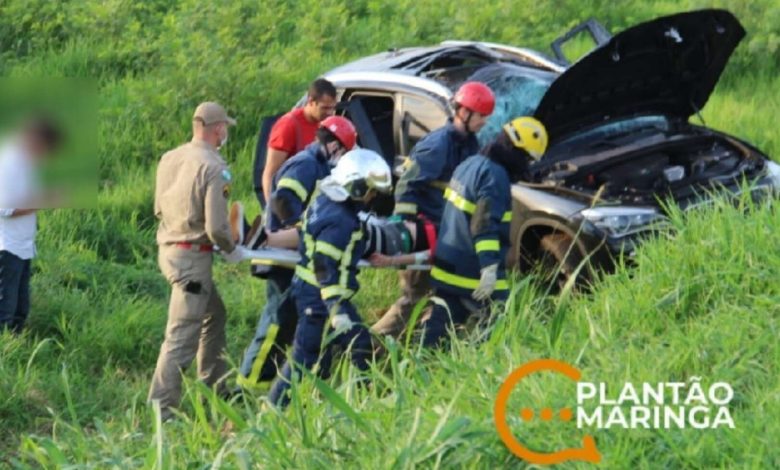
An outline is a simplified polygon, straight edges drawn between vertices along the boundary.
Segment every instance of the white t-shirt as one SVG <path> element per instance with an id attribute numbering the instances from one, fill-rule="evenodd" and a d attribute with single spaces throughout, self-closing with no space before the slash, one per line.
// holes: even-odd
<path id="1" fill-rule="evenodd" d="M 37 228 L 37 218 L 35 213 L 22 216 L 10 217 L 15 209 L 29 208 L 37 190 L 37 175 L 31 158 L 26 153 L 22 145 L 15 141 L 10 141 L 3 144 L 0 148 L 0 251 L 7 251 L 22 259 L 31 259 L 36 255 L 35 240 Z"/>

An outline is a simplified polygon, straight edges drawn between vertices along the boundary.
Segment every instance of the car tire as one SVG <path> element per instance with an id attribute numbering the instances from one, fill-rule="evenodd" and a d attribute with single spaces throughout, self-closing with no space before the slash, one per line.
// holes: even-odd
<path id="1" fill-rule="evenodd" d="M 540 241 L 538 263 L 544 283 L 549 287 L 551 293 L 558 293 L 566 284 L 572 276 L 576 275 L 575 288 L 581 288 L 587 286 L 589 278 L 589 266 L 584 266 L 577 272 L 578 268 L 583 261 L 584 257 L 572 238 L 562 233 L 554 233 L 543 236 Z"/>

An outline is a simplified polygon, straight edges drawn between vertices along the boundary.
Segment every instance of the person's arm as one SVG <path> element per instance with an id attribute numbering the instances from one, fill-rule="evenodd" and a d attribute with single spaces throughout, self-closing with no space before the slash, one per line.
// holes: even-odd
<path id="1" fill-rule="evenodd" d="M 263 170 L 262 181 L 264 196 L 266 203 L 270 203 L 271 194 L 274 176 L 282 165 L 295 150 L 296 140 L 296 123 L 287 115 L 281 118 L 275 123 L 270 132 L 266 156 L 266 162 Z"/>
<path id="2" fill-rule="evenodd" d="M 265 166 L 263 172 L 262 181 L 264 196 L 266 201 L 270 201 L 273 178 L 276 173 L 289 156 L 289 152 L 268 147 Z"/>
<path id="3" fill-rule="evenodd" d="M 215 167 L 207 169 L 206 174 L 206 187 L 204 203 L 205 217 L 205 231 L 210 240 L 216 245 L 225 253 L 232 253 L 237 248 L 230 229 L 227 204 L 229 196 L 229 181 L 226 180 L 221 168 Z"/>
<path id="4" fill-rule="evenodd" d="M 438 179 L 443 169 L 446 159 L 443 147 L 438 141 L 429 142 L 423 139 L 413 149 L 408 161 L 407 165 L 396 186 L 395 195 L 396 204 L 395 205 L 394 214 L 409 217 L 417 216 L 418 211 L 418 200 L 423 197 L 421 189 L 428 187 L 431 182 Z"/>
<path id="5" fill-rule="evenodd" d="M 276 188 L 271 197 L 269 207 L 284 226 L 292 226 L 299 222 L 305 209 L 305 204 L 316 185 L 317 175 L 313 167 L 293 158 L 284 168 L 278 176 Z"/>
<path id="6" fill-rule="evenodd" d="M 300 242 L 300 236 L 298 228 L 291 228 L 267 233 L 267 239 L 266 246 L 271 247 L 287 249 L 297 249 Z"/>
<path id="7" fill-rule="evenodd" d="M 426 250 L 420 252 L 403 254 L 390 256 L 379 253 L 374 253 L 370 255 L 369 260 L 370 264 L 375 267 L 402 267 L 412 265 L 421 265 L 427 263 L 430 257 L 430 250 Z"/>

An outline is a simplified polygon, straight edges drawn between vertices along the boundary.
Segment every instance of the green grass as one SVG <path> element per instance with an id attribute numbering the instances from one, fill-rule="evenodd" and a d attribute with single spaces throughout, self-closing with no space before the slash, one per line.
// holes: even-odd
<path id="1" fill-rule="evenodd" d="M 599 281 L 591 294 L 545 297 L 528 278 L 515 281 L 513 302 L 489 330 L 455 341 L 451 351 L 423 352 L 414 344 L 389 344 L 390 356 L 369 373 L 374 385 L 368 389 L 356 388 L 354 371 L 342 363 L 327 383 L 304 379 L 288 412 L 264 408 L 260 395 L 239 404 L 226 404 L 190 381 L 183 418 L 161 426 L 144 400 L 164 329 L 168 289 L 157 269 L 152 201 L 155 162 L 163 152 L 188 138 L 191 110 L 203 99 L 219 99 L 240 119 L 225 152 L 237 179 L 234 198 L 252 201 L 250 177 L 255 131 L 261 116 L 287 109 L 314 76 L 347 60 L 395 46 L 433 43 L 447 38 L 480 39 L 544 48 L 558 33 L 588 17 L 597 17 L 614 31 L 661 14 L 714 5 L 732 8 L 749 31 L 703 114 L 706 124 L 748 139 L 770 155 L 780 156 L 777 39 L 780 35 L 780 4 L 775 0 L 745 2 L 463 1 L 450 3 L 411 1 L 238 1 L 226 6 L 194 1 L 110 1 L 58 2 L 0 0 L 0 74 L 19 77 L 88 76 L 98 80 L 100 189 L 96 211 L 55 211 L 41 216 L 40 257 L 35 263 L 33 310 L 27 332 L 21 338 L 0 337 L 0 466 L 58 468 L 303 468 L 522 467 L 522 463 L 505 449 L 492 424 L 492 409 L 498 387 L 512 369 L 534 358 L 553 357 L 575 364 L 587 380 L 612 383 L 673 381 L 701 375 L 703 382 L 730 381 L 736 394 L 731 406 L 737 428 L 712 430 L 602 430 L 594 433 L 606 467 L 736 467 L 771 468 L 780 466 L 776 443 L 780 435 L 778 319 L 780 265 L 777 212 L 769 206 L 745 210 L 722 203 L 704 211 L 674 216 L 676 235 L 653 240 L 638 250 L 636 264 Z M 249 277 L 245 266 L 217 265 L 216 280 L 229 312 L 228 356 L 236 363 L 252 334 L 263 299 L 263 284 Z M 357 305 L 371 319 L 399 294 L 394 272 L 366 272 Z M 571 427 L 541 423 L 519 432 L 527 446 L 547 450 L 576 446 L 582 434 Z M 565 404 L 564 386 L 541 378 L 529 382 L 527 400 Z"/>

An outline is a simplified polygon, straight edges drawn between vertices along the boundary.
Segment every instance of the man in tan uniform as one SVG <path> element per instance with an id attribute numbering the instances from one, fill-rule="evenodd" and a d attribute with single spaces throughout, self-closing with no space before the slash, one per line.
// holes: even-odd
<path id="1" fill-rule="evenodd" d="M 181 396 L 181 373 L 197 355 L 198 378 L 209 386 L 224 388 L 222 380 L 227 370 L 223 355 L 226 343 L 225 332 L 226 310 L 212 279 L 213 252 L 218 248 L 229 263 L 243 260 L 244 248 L 235 244 L 229 226 L 227 205 L 232 177 L 227 165 L 217 150 L 227 141 L 228 127 L 235 124 L 235 120 L 227 115 L 223 107 L 214 102 L 205 102 L 198 106 L 193 117 L 193 139 L 164 155 L 158 164 L 155 195 L 155 215 L 160 221 L 157 237 L 160 269 L 172 288 L 166 331 L 149 392 L 149 401 L 159 400 L 164 419 L 171 417 L 171 408 L 178 407 Z"/>

